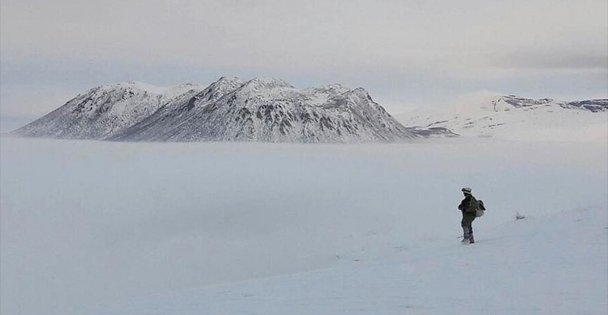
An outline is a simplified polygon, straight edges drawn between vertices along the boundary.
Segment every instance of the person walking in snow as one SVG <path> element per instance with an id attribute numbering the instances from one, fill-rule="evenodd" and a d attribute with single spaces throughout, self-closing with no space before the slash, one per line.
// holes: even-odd
<path id="1" fill-rule="evenodd" d="M 461 202 L 458 208 L 462 213 L 462 219 L 461 224 L 463 231 L 463 241 L 464 243 L 468 242 L 470 244 L 474 243 L 472 224 L 476 217 L 477 210 L 479 209 L 479 204 L 476 198 L 472 194 L 472 188 L 466 187 L 461 189 L 464 195 L 464 198 Z"/>

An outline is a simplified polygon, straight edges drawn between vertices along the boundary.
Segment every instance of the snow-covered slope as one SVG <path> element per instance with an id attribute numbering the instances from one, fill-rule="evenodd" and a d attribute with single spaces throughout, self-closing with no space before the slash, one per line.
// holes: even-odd
<path id="1" fill-rule="evenodd" d="M 276 142 L 338 142 L 342 143 L 361 142 L 391 142 L 418 137 L 416 133 L 405 128 L 372 99 L 362 87 L 352 90 L 337 85 L 299 90 L 283 80 L 275 79 L 254 79 L 244 82 L 236 78 L 222 78 L 203 89 L 188 85 L 184 85 L 167 89 L 156 88 L 143 84 L 121 84 L 99 87 L 77 97 L 55 111 L 14 132 L 19 135 L 64 138 L 103 139 L 134 141 L 253 141 Z"/>
<path id="2" fill-rule="evenodd" d="M 240 141 L 295 142 L 389 142 L 416 137 L 410 132 L 396 121 L 361 88 L 350 90 L 338 85 L 300 90 L 295 88 L 285 81 L 276 79 L 255 79 L 243 82 L 236 78 L 222 78 L 203 91 L 189 98 L 179 98 L 168 104 L 146 119 L 114 136 L 112 140 L 183 141 Z"/>
<path id="3" fill-rule="evenodd" d="M 0 154 L 0 302 L 0 314 L 40 315 L 243 314 L 604 314 L 607 300 L 607 167 L 607 143 L 518 142 L 483 138 L 432 139 L 422 144 L 303 145 L 284 143 L 134 143 L 99 141 L 61 141 L 3 136 Z M 460 245 L 460 187 L 469 185 L 489 210 L 473 223 L 477 244 Z M 517 212 L 526 216 L 524 220 L 514 220 Z"/>
<path id="4" fill-rule="evenodd" d="M 13 133 L 24 136 L 31 136 L 76 139 L 104 139 L 113 135 L 125 128 L 131 126 L 152 114 L 164 103 L 188 91 L 201 89 L 200 87 L 192 84 L 183 84 L 172 87 L 164 88 L 136 82 L 121 83 L 101 86 L 97 87 L 77 96 L 59 108 L 37 120 L 17 130 Z"/>
<path id="5" fill-rule="evenodd" d="M 451 238 L 423 249 L 409 250 L 404 246 L 391 258 L 370 262 L 351 261 L 331 268 L 276 277 L 177 291 L 170 294 L 158 294 L 130 300 L 96 313 L 100 315 L 122 315 L 167 314 L 180 315 L 209 314 L 259 314 L 274 315 L 291 314 L 295 315 L 316 314 L 381 314 L 385 315 L 418 314 L 460 314 L 475 315 L 498 314 L 602 314 L 608 309 L 606 285 L 606 269 L 608 241 L 605 209 L 591 208 L 563 212 L 550 216 L 510 222 L 492 230 L 491 235 L 466 248 L 459 246 Z"/>
<path id="6" fill-rule="evenodd" d="M 492 96 L 458 103 L 449 107 L 439 108 L 431 110 L 419 110 L 401 114 L 396 117 L 401 123 L 409 127 L 428 128 L 435 128 L 440 127 L 449 129 L 463 136 L 492 137 L 515 140 L 527 140 L 604 141 L 608 140 L 608 100 L 603 99 L 567 102 L 556 101 L 551 99 L 528 99 L 511 95 L 509 96 Z"/>

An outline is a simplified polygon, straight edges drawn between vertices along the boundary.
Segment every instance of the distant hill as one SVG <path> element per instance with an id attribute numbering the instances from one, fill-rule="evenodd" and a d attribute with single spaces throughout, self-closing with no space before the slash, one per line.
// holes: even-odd
<path id="1" fill-rule="evenodd" d="M 474 100 L 440 108 L 412 111 L 395 116 L 401 123 L 410 128 L 421 129 L 444 128 L 462 136 L 483 137 L 493 137 L 516 140 L 552 140 L 579 141 L 605 141 L 608 137 L 608 99 L 600 99 L 564 102 L 547 98 L 539 99 L 531 99 L 510 95 L 484 97 Z"/>

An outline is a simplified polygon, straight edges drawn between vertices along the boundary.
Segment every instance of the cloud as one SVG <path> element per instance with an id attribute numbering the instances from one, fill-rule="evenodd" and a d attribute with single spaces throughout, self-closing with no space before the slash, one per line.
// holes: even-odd
<path id="1" fill-rule="evenodd" d="M 2 53 L 25 58 L 54 57 L 160 61 L 188 62 L 198 66 L 215 67 L 275 68 L 289 70 L 322 69 L 327 67 L 339 69 L 366 68 L 453 67 L 464 64 L 469 67 L 484 66 L 487 62 L 483 59 L 489 54 L 512 55 L 523 48 L 531 52 L 564 49 L 576 44 L 597 55 L 606 55 L 606 1 L 513 1 L 506 3 L 498 1 L 431 2 L 408 1 L 180 1 L 71 1 L 61 0 L 52 2 L 35 0 L 31 1 L 2 1 Z"/>
<path id="2" fill-rule="evenodd" d="M 418 103 L 429 97 L 447 98 L 454 93 L 468 90 L 494 89 L 497 84 L 529 74 L 539 78 L 561 72 L 560 76 L 576 71 L 588 72 L 587 80 L 597 80 L 597 72 L 606 73 L 608 26 L 608 5 L 605 0 L 525 0 L 503 1 L 471 0 L 466 1 L 370 0 L 297 1 L 243 0 L 217 1 L 194 0 L 100 1 L 84 0 L 26 1 L 4 0 L 0 4 L 0 52 L 2 56 L 2 78 L 3 92 L 21 85 L 69 86 L 73 90 L 85 84 L 90 86 L 113 81 L 134 80 L 165 84 L 187 81 L 208 82 L 221 75 L 258 76 L 280 76 L 297 84 L 314 85 L 339 82 L 354 86 L 364 86 L 377 93 L 379 98 L 401 101 L 411 96 Z M 500 90 L 510 90 L 512 84 Z"/>
<path id="3" fill-rule="evenodd" d="M 491 61 L 491 65 L 499 68 L 512 69 L 531 69 L 535 70 L 542 69 L 576 69 L 580 70 L 601 69 L 608 69 L 608 56 L 599 54 L 580 52 L 557 51 L 557 52 L 548 51 L 544 53 L 534 52 L 527 53 L 523 52 L 514 53 L 510 55 L 499 55 Z"/>

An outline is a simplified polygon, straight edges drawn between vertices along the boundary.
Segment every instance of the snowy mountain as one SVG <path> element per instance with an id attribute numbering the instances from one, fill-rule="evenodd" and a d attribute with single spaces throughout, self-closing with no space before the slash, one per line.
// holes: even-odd
<path id="1" fill-rule="evenodd" d="M 75 97 L 64 105 L 39 119 L 15 131 L 17 135 L 75 139 L 105 139 L 151 115 L 162 105 L 176 96 L 201 88 L 192 84 L 184 84 L 168 88 L 163 88 L 136 82 L 128 82 L 109 85 L 99 86 Z"/>
<path id="2" fill-rule="evenodd" d="M 494 137 L 515 140 L 554 140 L 589 141 L 604 141 L 608 138 L 607 134 L 608 122 L 608 99 L 602 99 L 566 102 L 546 98 L 540 99 L 531 99 L 510 95 L 506 96 L 487 96 L 462 102 L 452 106 L 430 110 L 420 110 L 402 114 L 397 116 L 398 121 L 410 128 L 423 129 L 445 128 L 463 136 L 486 137 Z"/>
<path id="3" fill-rule="evenodd" d="M 112 137 L 113 140 L 179 141 L 253 141 L 276 142 L 347 142 L 391 142 L 417 136 L 405 128 L 395 120 L 361 88 L 350 90 L 339 85 L 299 90 L 283 80 L 275 79 L 255 79 L 243 82 L 236 78 L 222 78 L 199 93 L 190 97 L 180 97 L 167 104 L 149 117 Z"/>
<path id="4" fill-rule="evenodd" d="M 202 90 L 190 85 L 184 85 L 168 89 L 152 88 L 142 84 L 122 84 L 100 87 L 78 96 L 57 110 L 15 132 L 20 135 L 62 138 L 103 139 L 130 141 L 235 141 L 352 143 L 357 142 L 392 142 L 417 137 L 416 133 L 405 128 L 373 100 L 363 88 L 351 90 L 338 85 L 298 90 L 281 79 L 254 79 L 247 81 L 223 77 Z"/>

